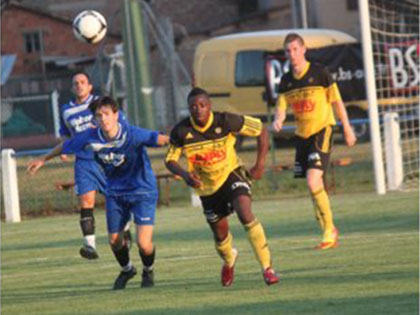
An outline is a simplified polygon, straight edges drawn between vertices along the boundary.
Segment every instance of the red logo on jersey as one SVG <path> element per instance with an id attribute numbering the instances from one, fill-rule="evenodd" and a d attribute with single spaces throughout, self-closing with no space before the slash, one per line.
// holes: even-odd
<path id="1" fill-rule="evenodd" d="M 315 106 L 315 102 L 311 101 L 313 100 L 309 100 L 303 99 L 305 100 L 300 100 L 293 103 L 292 104 L 293 109 L 295 113 L 297 113 L 310 112 L 314 110 Z"/>
<path id="2" fill-rule="evenodd" d="M 226 150 L 214 150 L 208 152 L 196 154 L 190 157 L 189 160 L 192 164 L 204 166 L 209 166 L 217 163 L 225 159 L 226 157 Z"/>

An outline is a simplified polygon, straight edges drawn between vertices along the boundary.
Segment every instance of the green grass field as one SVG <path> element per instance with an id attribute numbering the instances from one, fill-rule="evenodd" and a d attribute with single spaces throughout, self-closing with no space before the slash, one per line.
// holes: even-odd
<path id="1" fill-rule="evenodd" d="M 244 232 L 234 216 L 230 219 L 235 245 L 239 251 L 235 281 L 232 287 L 222 288 L 219 277 L 221 262 L 215 251 L 210 232 L 199 209 L 184 207 L 158 208 L 155 241 L 157 248 L 157 258 L 155 266 L 156 287 L 149 289 L 140 289 L 140 276 L 133 279 L 124 291 L 112 292 L 111 287 L 119 269 L 107 244 L 104 211 L 97 211 L 97 240 L 101 257 L 96 261 L 85 261 L 77 255 L 81 240 L 77 214 L 27 220 L 17 224 L 2 224 L 1 267 L 1 314 L 172 314 L 393 314 L 419 314 L 419 275 L 418 192 L 405 192 L 378 196 L 373 193 L 338 194 L 332 197 L 335 220 L 341 232 L 340 248 L 321 252 L 312 249 L 320 239 L 309 197 L 274 200 L 259 200 L 254 203 L 254 211 L 265 227 L 275 266 L 281 277 L 280 284 L 268 287 L 264 284 L 260 271 Z M 131 252 L 134 265 L 141 267 L 137 251 L 133 246 Z"/>

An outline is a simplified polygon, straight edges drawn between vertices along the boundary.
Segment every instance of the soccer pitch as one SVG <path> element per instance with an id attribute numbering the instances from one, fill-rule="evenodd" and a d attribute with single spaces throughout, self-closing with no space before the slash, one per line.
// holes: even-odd
<path id="1" fill-rule="evenodd" d="M 258 201 L 253 204 L 254 212 L 265 227 L 275 267 L 281 277 L 279 284 L 268 287 L 264 284 L 261 273 L 245 234 L 236 217 L 232 216 L 230 220 L 235 245 L 239 251 L 235 281 L 231 288 L 223 288 L 220 283 L 221 260 L 216 254 L 212 237 L 200 209 L 188 207 L 162 207 L 158 209 L 155 242 L 157 249 L 155 268 L 156 287 L 149 289 L 140 289 L 140 275 L 132 279 L 125 290 L 116 292 L 110 290 L 119 268 L 107 244 L 104 211 L 97 210 L 97 237 L 100 259 L 93 261 L 82 260 L 78 253 L 81 241 L 81 234 L 78 227 L 78 215 L 30 219 L 18 224 L 2 224 L 1 235 L 1 314 L 233 314 L 419 314 L 419 269 L 418 192 L 404 192 L 379 196 L 373 193 L 361 193 L 332 195 L 332 204 L 336 223 L 341 232 L 340 247 L 323 252 L 312 250 L 319 240 L 319 231 L 313 215 L 312 205 L 309 197 Z M 131 251 L 132 262 L 140 269 L 141 264 L 137 249 L 134 245 Z"/>

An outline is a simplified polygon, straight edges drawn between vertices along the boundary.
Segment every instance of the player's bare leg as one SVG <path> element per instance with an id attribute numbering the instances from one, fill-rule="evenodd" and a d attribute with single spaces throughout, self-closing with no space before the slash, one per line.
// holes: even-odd
<path id="1" fill-rule="evenodd" d="M 150 287 L 154 286 L 154 275 L 153 266 L 156 254 L 156 250 L 152 240 L 154 227 L 153 225 L 136 225 L 137 237 L 137 243 L 139 250 L 139 254 L 143 264 L 142 280 L 141 287 Z"/>
<path id="2" fill-rule="evenodd" d="M 307 184 L 311 194 L 314 205 L 317 220 L 318 216 L 321 221 L 320 226 L 323 227 L 323 238 L 320 244 L 315 249 L 327 249 L 335 247 L 338 245 L 338 231 L 334 225 L 332 211 L 331 211 L 329 198 L 327 192 L 325 191 L 323 177 L 323 171 L 319 169 L 312 169 L 312 168 L 307 171 Z"/>
<path id="3" fill-rule="evenodd" d="M 80 225 L 84 239 L 84 244 L 80 251 L 81 256 L 87 259 L 95 259 L 99 257 L 96 250 L 95 229 L 95 225 L 94 210 L 96 191 L 90 191 L 84 194 L 79 195 L 80 213 Z"/>
<path id="4" fill-rule="evenodd" d="M 251 209 L 251 197 L 246 195 L 241 195 L 234 199 L 233 206 L 239 219 L 244 226 L 256 257 L 260 264 L 263 272 L 263 278 L 267 285 L 278 283 L 279 279 L 271 265 L 271 255 L 268 246 L 264 230 L 260 222 L 255 217 Z"/>
<path id="5" fill-rule="evenodd" d="M 124 239 L 123 234 L 123 230 L 122 232 L 109 234 L 109 242 L 112 250 L 116 259 L 121 267 L 121 271 L 119 275 L 116 279 L 113 286 L 113 290 L 118 290 L 125 289 L 127 282 L 137 274 L 137 270 L 132 264 L 130 260 L 129 253 L 129 249 Z"/>
<path id="6" fill-rule="evenodd" d="M 223 217 L 218 221 L 213 223 L 209 223 L 214 237 L 216 250 L 224 262 L 221 272 L 221 282 L 223 286 L 229 286 L 233 283 L 234 277 L 234 268 L 238 254 L 237 250 L 232 246 L 232 236 L 229 231 L 229 226 L 227 217 Z"/>

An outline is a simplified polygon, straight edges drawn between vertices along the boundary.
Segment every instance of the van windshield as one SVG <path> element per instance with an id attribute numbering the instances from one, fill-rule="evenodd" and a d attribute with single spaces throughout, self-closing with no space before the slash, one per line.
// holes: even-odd
<path id="1" fill-rule="evenodd" d="M 264 51 L 242 51 L 237 53 L 236 57 L 235 68 L 235 86 L 264 86 L 265 75 L 264 72 Z"/>

